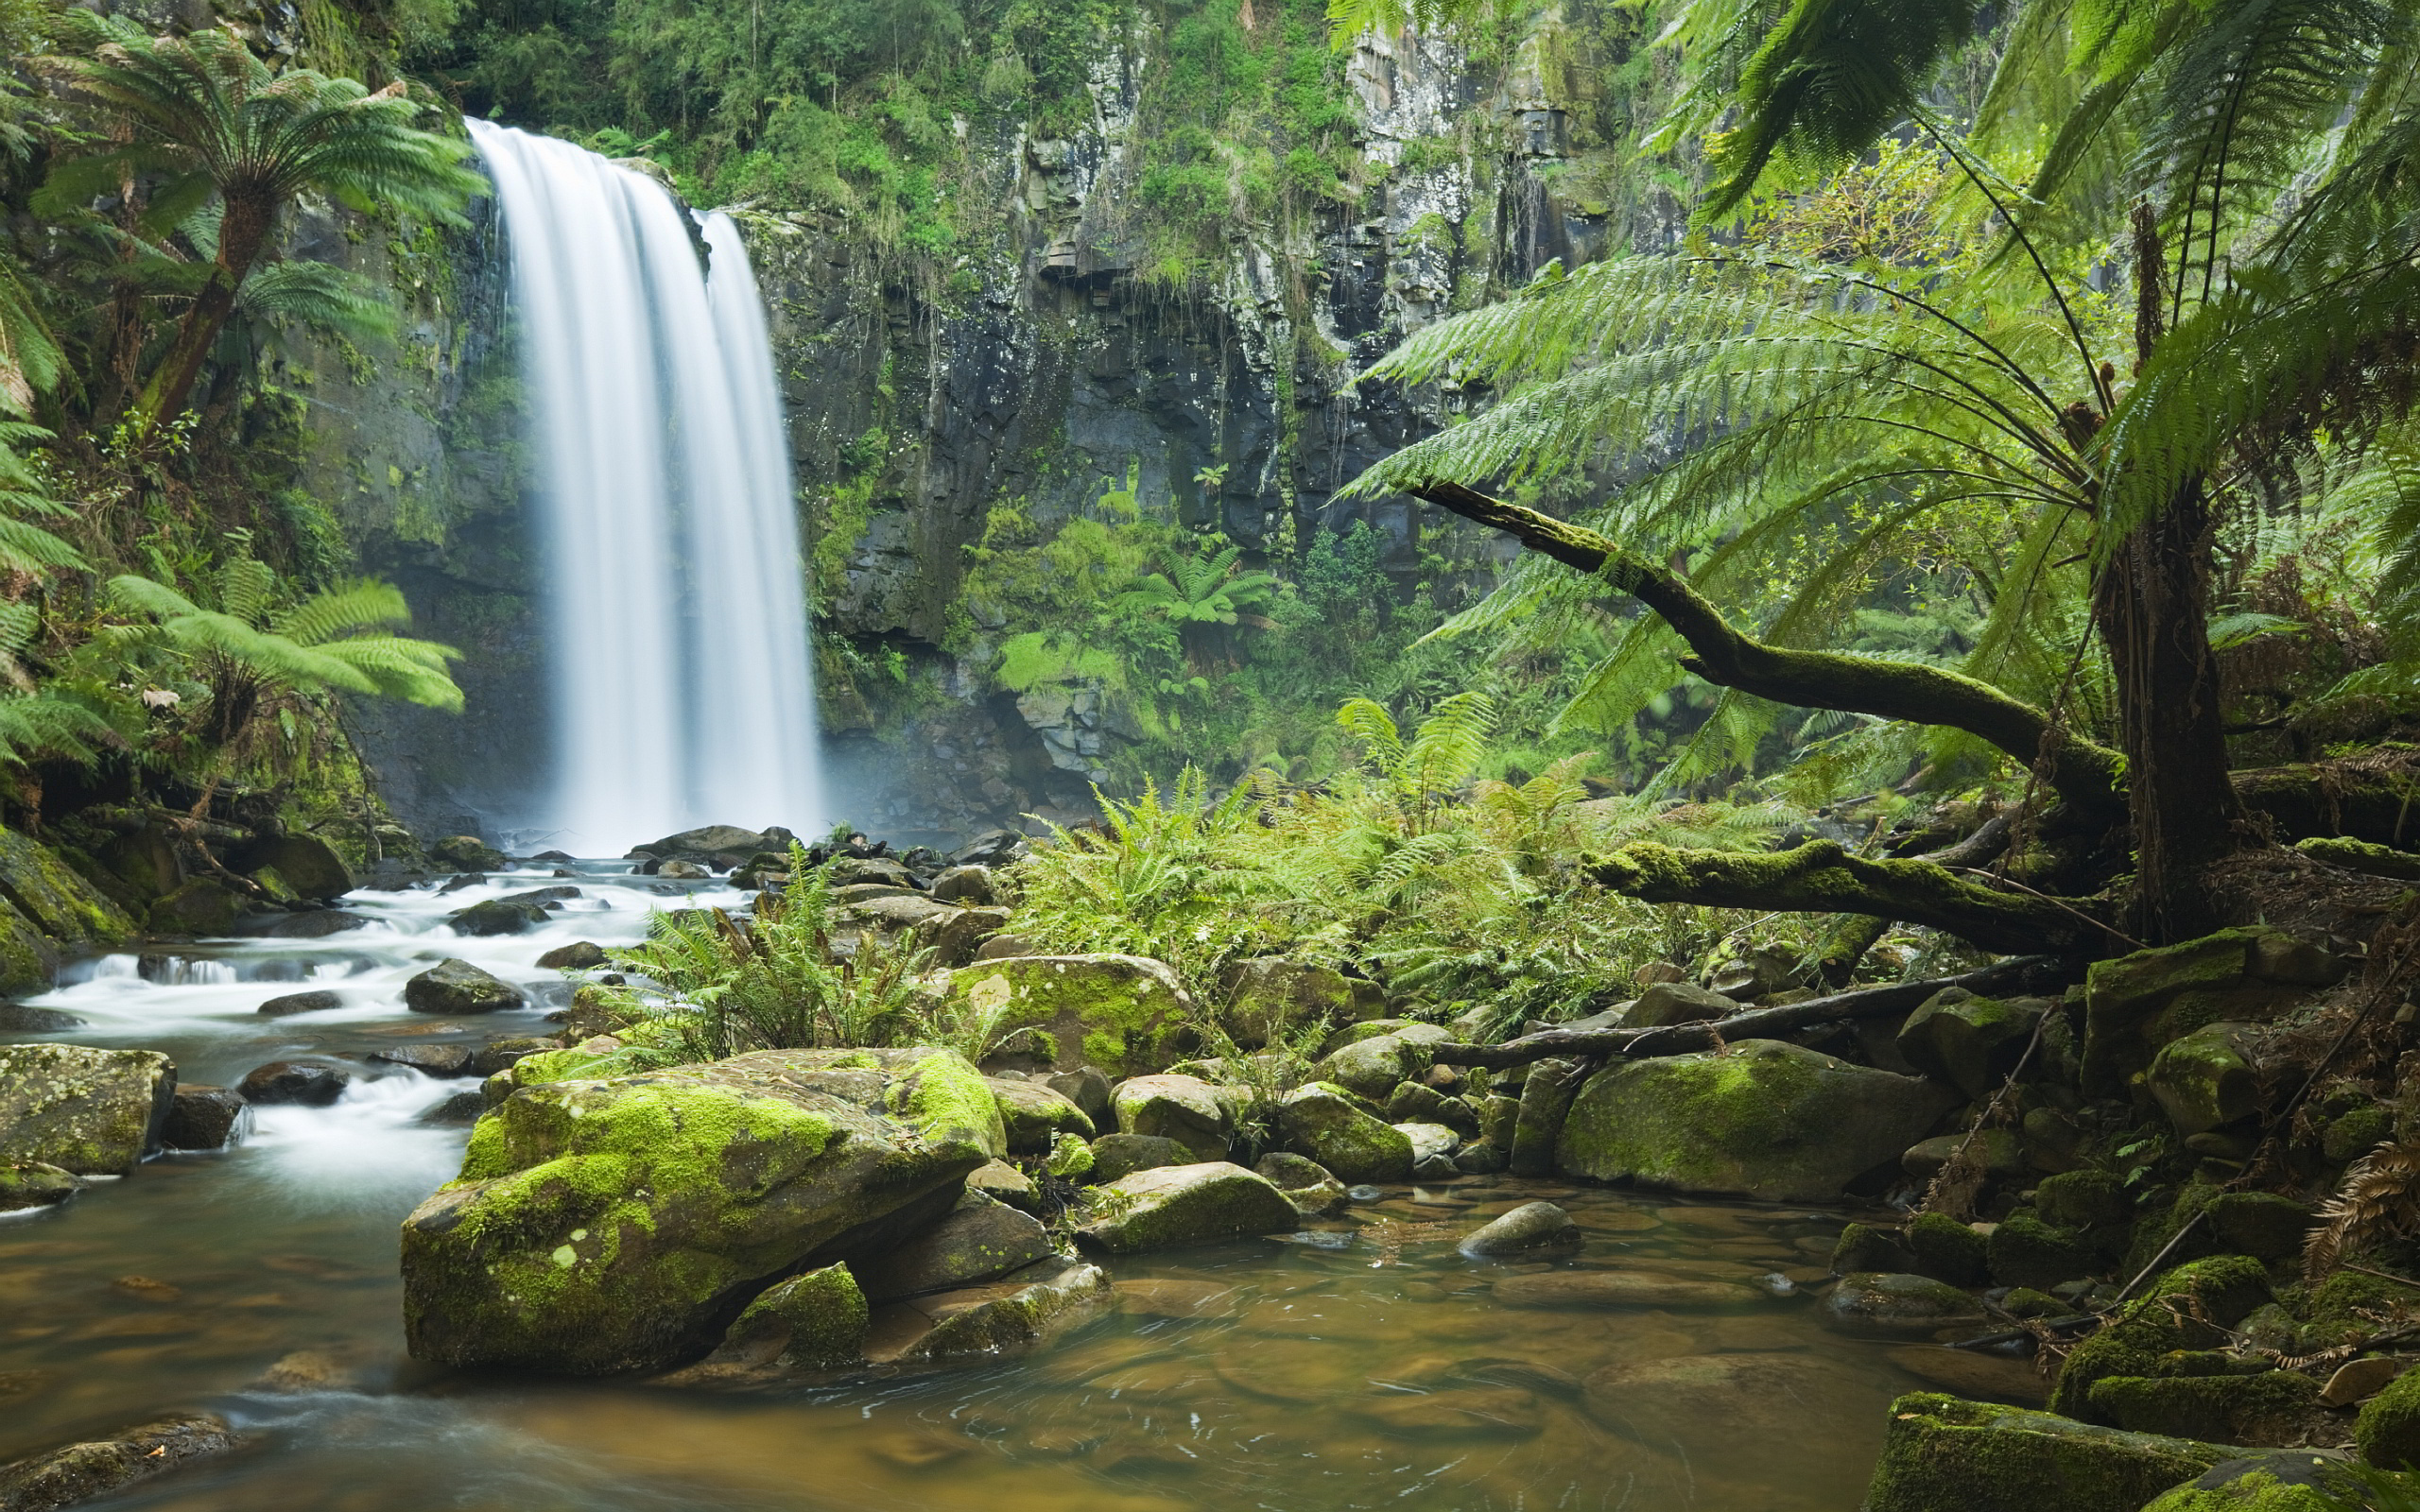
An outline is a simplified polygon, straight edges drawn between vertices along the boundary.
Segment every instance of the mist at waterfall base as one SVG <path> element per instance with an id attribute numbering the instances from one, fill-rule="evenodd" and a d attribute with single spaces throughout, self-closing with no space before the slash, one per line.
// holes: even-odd
<path id="1" fill-rule="evenodd" d="M 530 471 L 539 516 L 554 771 L 547 808 L 527 828 L 527 838 L 583 855 L 604 854 L 700 824 L 781 825 L 810 833 L 827 824 L 820 777 L 805 599 L 792 480 L 761 301 L 737 228 L 718 212 L 699 226 L 712 270 L 702 265 L 685 211 L 659 183 L 569 143 L 474 120 L 466 122 L 502 211 L 530 433 Z"/>

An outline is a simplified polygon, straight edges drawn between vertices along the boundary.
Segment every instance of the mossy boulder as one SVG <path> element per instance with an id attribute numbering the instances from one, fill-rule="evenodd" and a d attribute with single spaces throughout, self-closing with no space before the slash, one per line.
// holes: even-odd
<path id="1" fill-rule="evenodd" d="M 1281 1102 L 1277 1116 L 1278 1132 L 1292 1150 L 1321 1164 L 1345 1183 L 1399 1182 L 1409 1178 L 1414 1160 L 1410 1138 L 1364 1109 L 1347 1090 L 1330 1083 L 1315 1081 L 1293 1091 Z"/>
<path id="2" fill-rule="evenodd" d="M 228 936 L 248 910 L 248 900 L 214 878 L 200 877 L 188 881 L 152 903 L 147 920 L 151 934 L 198 937 Z"/>
<path id="3" fill-rule="evenodd" d="M 2374 1467 L 2393 1470 L 2420 1470 L 2420 1370 L 2410 1370 L 2395 1379 L 2363 1404 L 2356 1422 L 2355 1438 L 2362 1458 Z"/>
<path id="4" fill-rule="evenodd" d="M 2118 1228 L 2132 1218 L 2133 1205 L 2118 1178 L 2104 1171 L 2081 1170 L 2052 1176 L 2040 1182 L 2033 1203 L 2042 1220 L 2053 1226 L 2084 1230 Z"/>
<path id="5" fill-rule="evenodd" d="M 1182 1074 L 1158 1074 L 1133 1078 L 1118 1084 L 1113 1094 L 1118 1128 L 1123 1132 L 1169 1138 L 1184 1147 L 1196 1161 L 1225 1160 L 1236 1125 L 1237 1097 L 1233 1089 Z"/>
<path id="6" fill-rule="evenodd" d="M 428 847 L 428 854 L 435 863 L 463 872 L 485 872 L 500 870 L 510 864 L 508 856 L 475 836 L 455 835 L 441 838 Z"/>
<path id="7" fill-rule="evenodd" d="M 1890 1406 L 1883 1447 L 1864 1503 L 1865 1512 L 2138 1512 L 2152 1499 L 2237 1455 L 2232 1448 L 2092 1425 L 2031 1409 L 1971 1401 L 1931 1392 L 1901 1396 Z"/>
<path id="8" fill-rule="evenodd" d="M 1111 1183 L 1134 1172 L 1192 1162 L 1195 1157 L 1183 1145 L 1166 1136 L 1114 1133 L 1096 1138 L 1088 1147 L 1089 1162 L 1084 1169 L 1094 1182 Z"/>
<path id="9" fill-rule="evenodd" d="M 1844 1275 L 1860 1272 L 1882 1273 L 1905 1273 L 1913 1271 L 1916 1258 L 1899 1231 L 1854 1222 L 1845 1225 L 1829 1258 L 1829 1268 L 1836 1274 Z"/>
<path id="10" fill-rule="evenodd" d="M 1306 1217 L 1323 1215 L 1341 1208 L 1347 1201 L 1347 1188 L 1318 1162 L 1292 1152 L 1272 1152 L 1257 1161 L 1254 1171 L 1279 1188 L 1301 1214 Z"/>
<path id="11" fill-rule="evenodd" d="M 17 831 L 0 829 L 0 899 L 56 944 L 73 949 L 120 944 L 137 932 L 135 922 L 124 910 L 53 850 Z"/>
<path id="12" fill-rule="evenodd" d="M 1981 1287 L 1991 1280 L 1987 1236 L 1940 1212 L 1925 1212 L 1913 1219 L 1905 1228 L 1906 1243 L 1912 1253 L 1914 1272 L 1958 1287 Z"/>
<path id="13" fill-rule="evenodd" d="M 950 993 L 981 1011 L 998 1013 L 1001 1032 L 1031 1027 L 1047 1036 L 1055 1047 L 1054 1064 L 1063 1070 L 1090 1064 L 1119 1077 L 1164 1070 L 1192 1047 L 1197 1006 L 1173 970 L 1159 960 L 1118 954 L 1008 957 L 979 962 L 951 973 Z"/>
<path id="14" fill-rule="evenodd" d="M 459 958 L 450 958 L 406 980 L 403 995 L 406 1006 L 412 1012 L 458 1016 L 485 1014 L 520 1006 L 525 999 L 520 990 L 479 967 Z"/>
<path id="15" fill-rule="evenodd" d="M 158 1144 L 174 1102 L 178 1073 L 169 1057 L 152 1051 L 102 1049 L 64 1044 L 0 1045 L 0 1166 L 37 1162 L 57 1167 L 77 1176 L 127 1175 Z"/>
<path id="16" fill-rule="evenodd" d="M 1594 1062 L 1579 1058 L 1550 1057 L 1531 1063 L 1519 1087 L 1519 1095 L 1513 1110 L 1510 1141 L 1497 1145 L 1506 1152 L 1508 1169 L 1515 1176 L 1538 1177 L 1551 1174 L 1555 1169 L 1564 1125 L 1572 1105 L 1593 1069 Z"/>
<path id="17" fill-rule="evenodd" d="M 847 1265 L 835 1263 L 780 1281 L 751 1301 L 726 1332 L 721 1343 L 701 1366 L 700 1373 L 716 1373 L 733 1366 L 816 1372 L 844 1368 L 863 1362 L 871 1308 Z"/>
<path id="18" fill-rule="evenodd" d="M 2001 1000 L 1979 996 L 1962 988 L 1950 988 L 1934 994 L 1910 1015 L 1896 1038 L 1897 1047 L 1910 1066 L 1957 1089 L 1969 1100 L 1980 1101 L 1996 1093 L 2021 1058 L 2048 1003 L 2041 999 Z"/>
<path id="19" fill-rule="evenodd" d="M 2233 1124 L 2256 1113 L 2260 1107 L 2260 1077 L 2248 1045 L 2251 1024 L 2214 1023 L 2180 1037 L 2162 1047 L 2152 1060 L 2146 1076 L 2147 1086 L 2181 1134 L 2189 1136 Z"/>
<path id="20" fill-rule="evenodd" d="M 1749 1039 L 1717 1053 L 1633 1061 L 1608 1067 L 1588 1078 L 1564 1120 L 1556 1149 L 1556 1167 L 1567 1176 L 1800 1202 L 1835 1200 L 1848 1181 L 1907 1150 L 1948 1108 L 1953 1095 L 1925 1080 L 1865 1068 L 1787 1041 Z"/>
<path id="21" fill-rule="evenodd" d="M 1021 1155 L 1046 1155 L 1059 1135 L 1065 1134 L 1088 1141 L 1098 1132 L 1095 1123 L 1075 1102 L 1043 1083 L 994 1078 L 988 1081 L 1003 1119 L 1007 1153 Z"/>
<path id="22" fill-rule="evenodd" d="M 263 868 L 274 869 L 298 897 L 317 902 L 332 902 L 354 890 L 354 881 L 346 863 L 328 842 L 314 834 L 291 833 L 251 840 L 239 848 L 234 859 L 238 870 L 256 873 Z"/>
<path id="23" fill-rule="evenodd" d="M 1094 1190 L 1077 1236 L 1082 1244 L 1113 1253 L 1130 1253 L 1291 1230 L 1299 1221 L 1294 1204 L 1268 1179 L 1231 1162 L 1210 1161 L 1138 1172 Z"/>
<path id="24" fill-rule="evenodd" d="M 2279 1194 L 2256 1192 L 2226 1192 L 2209 1203 L 2204 1222 L 2223 1250 L 2273 1262 L 2299 1255 L 2315 1218 L 2308 1208 Z"/>
<path id="25" fill-rule="evenodd" d="M 1425 1073 L 1430 1064 L 1428 1045 L 1420 1039 L 1399 1032 L 1358 1040 L 1341 1047 L 1322 1058 L 1312 1070 L 1316 1078 L 1343 1087 L 1363 1097 L 1383 1103 L 1398 1083 Z"/>
<path id="26" fill-rule="evenodd" d="M 866 1297 L 877 1303 L 926 1293 L 955 1289 L 993 1280 L 1048 1257 L 1055 1251 L 1048 1233 L 1037 1219 L 982 1194 L 969 1191 L 939 1224 L 876 1257 L 851 1262 Z"/>
<path id="27" fill-rule="evenodd" d="M 2145 1069 L 2161 1045 L 2216 1022 L 2264 1020 L 2302 994 L 2342 974 L 2342 963 L 2326 953 L 2270 930 L 2229 929 L 2192 940 L 2094 963 L 2089 969 L 2084 990 L 2085 1032 L 2082 1061 L 2083 1085 L 2088 1096 L 2122 1097 L 2131 1075 Z"/>
<path id="28" fill-rule="evenodd" d="M 85 1180 L 59 1167 L 40 1162 L 14 1163 L 0 1162 L 0 1214 L 60 1205 L 73 1197 L 86 1186 Z"/>
<path id="29" fill-rule="evenodd" d="M 2223 1341 L 2223 1332 L 2270 1297 L 2267 1275 L 2260 1263 L 2246 1256 L 2221 1256 L 2199 1260 L 2172 1269 L 2157 1280 L 2145 1295 L 2128 1303 L 2116 1320 L 2078 1345 L 2067 1356 L 2051 1395 L 2051 1410 L 2078 1418 L 2092 1417 L 2089 1392 L 2100 1380 L 2120 1376 L 2162 1375 L 2162 1357 L 2175 1350 L 2207 1349 Z"/>
<path id="30" fill-rule="evenodd" d="M 2234 1444 L 2280 1446 L 2303 1441 L 2327 1416 L 2318 1402 L 2322 1383 L 2308 1376 L 2290 1371 L 2264 1368 L 2256 1373 L 2155 1377 L 2106 1377 L 2093 1383 L 2086 1398 L 2096 1419 L 2122 1429 Z"/>
<path id="31" fill-rule="evenodd" d="M 2035 1211 L 2019 1209 L 1997 1225 L 1985 1245 L 1991 1278 L 2000 1285 L 2045 1290 L 2095 1274 L 2104 1263 L 2104 1254 L 2083 1231 L 2044 1223 Z"/>
<path id="32" fill-rule="evenodd" d="M 1385 1013 L 1385 995 L 1374 983 L 1355 980 L 1329 967 L 1277 957 L 1244 960 L 1235 968 L 1227 1006 L 1227 1028 L 1243 1048 L 1258 1048 L 1274 1036 L 1311 1023 L 1340 1023 L 1378 1018 Z"/>
<path id="33" fill-rule="evenodd" d="M 1975 1298 L 1958 1287 L 1929 1277 L 1912 1274 L 1855 1273 L 1842 1278 L 1824 1298 L 1823 1316 L 1825 1326 L 1855 1336 L 1927 1337 L 1945 1329 L 1979 1326 L 1986 1316 Z"/>
<path id="34" fill-rule="evenodd" d="M 1623 1028 L 1651 1028 L 1718 1020 L 1738 1009 L 1739 1005 L 1722 994 L 1685 981 L 1650 984 L 1622 1017 Z"/>
<path id="35" fill-rule="evenodd" d="M 886 1248 L 942 1216 L 959 1200 L 964 1177 L 998 1153 L 1000 1116 L 980 1074 L 952 1051 L 765 1052 L 634 1076 L 560 1082 L 515 1091 L 475 1127 L 460 1174 L 405 1221 L 402 1248 L 407 1343 L 416 1357 L 452 1366 L 493 1365 L 580 1374 L 663 1368 L 712 1348 L 739 1310 L 771 1280 L 823 1263 Z"/>
<path id="36" fill-rule="evenodd" d="M 876 1309 L 866 1344 L 869 1361 L 890 1368 L 933 1367 L 973 1363 L 1035 1349 L 1113 1307 L 1116 1297 L 1107 1274 L 1098 1266 L 1056 1255 L 986 1284 L 914 1297 Z"/>
<path id="37" fill-rule="evenodd" d="M 2306 1454 L 2277 1455 L 2226 1462 L 2187 1485 L 2174 1487 L 2149 1504 L 2143 1512 L 2342 1512 L 2347 1506 L 2358 1505 L 2359 1486 L 2346 1484 L 2342 1461 Z"/>

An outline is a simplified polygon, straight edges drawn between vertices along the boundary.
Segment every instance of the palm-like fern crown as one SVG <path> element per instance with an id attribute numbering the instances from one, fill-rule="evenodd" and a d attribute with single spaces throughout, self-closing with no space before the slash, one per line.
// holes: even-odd
<path id="1" fill-rule="evenodd" d="M 422 108 L 394 84 L 372 94 L 357 81 L 298 69 L 276 75 L 237 40 L 214 28 L 177 38 L 150 38 L 124 18 L 87 17 L 76 24 L 93 45 L 93 56 L 63 60 L 76 92 L 134 128 L 140 140 L 111 160 L 200 177 L 231 200 L 255 197 L 275 205 L 311 189 L 331 192 L 359 207 L 377 202 L 440 218 L 458 217 L 460 200 L 482 186 L 479 179 L 459 165 L 469 148 L 462 143 L 415 128 Z"/>
<path id="2" fill-rule="evenodd" d="M 1551 495 L 1609 478 L 1629 480 L 1584 522 L 1651 560 L 1686 553 L 1700 592 L 1744 611 L 1782 645 L 1824 644 L 1879 581 L 1915 570 L 1956 568 L 1990 603 L 1965 670 L 2038 699 L 2059 692 L 2086 625 L 2082 570 L 2196 479 L 2227 511 L 2267 510 L 2323 487 L 2407 410 L 2414 385 L 2420 120 L 2410 0 L 2044 1 L 2019 16 L 1973 136 L 1961 140 L 1917 98 L 1932 66 L 1904 48 L 1850 44 L 1914 13 L 1933 64 L 1962 36 L 1973 7 L 1881 0 L 1798 0 L 1779 20 L 1741 0 L 1698 0 L 1674 26 L 1700 46 L 1683 115 L 1724 98 L 1742 105 L 1716 209 L 1810 166 L 1826 167 L 1909 118 L 1957 172 L 1937 211 L 1951 229 L 1991 223 L 2001 243 L 1948 266 L 1901 270 L 1794 262 L 1760 248 L 1545 269 L 1520 296 L 1421 331 L 1370 371 L 1412 386 L 1450 377 L 1496 391 L 1495 405 L 1386 459 L 1348 490 L 1365 494 L 1443 479 L 1530 486 Z M 1603 588 L 1534 557 L 1447 634 L 1486 626 L 1551 640 L 1605 614 Z M 1574 706 L 1594 724 L 1624 720 L 1672 682 L 1677 637 L 1654 619 L 1631 625 Z M 1773 712 L 1728 693 L 1699 741 L 1705 765 L 1741 758 Z M 2093 292 L 2081 274 L 2113 253 L 2156 270 L 2151 301 Z M 2023 187 L 1996 163 L 2040 165 Z M 2138 335 L 2160 333 L 2138 370 Z"/>

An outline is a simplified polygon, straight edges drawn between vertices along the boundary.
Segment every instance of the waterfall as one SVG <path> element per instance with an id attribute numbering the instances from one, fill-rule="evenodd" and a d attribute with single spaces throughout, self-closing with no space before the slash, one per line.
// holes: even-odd
<path id="1" fill-rule="evenodd" d="M 819 776 L 806 610 L 791 477 L 761 302 L 737 229 L 720 213 L 703 217 L 710 278 L 680 205 L 661 185 L 568 143 L 474 120 L 467 123 L 502 209 L 532 435 L 555 766 L 550 810 L 540 818 L 552 845 L 596 855 L 709 821 L 810 831 L 825 823 Z"/>

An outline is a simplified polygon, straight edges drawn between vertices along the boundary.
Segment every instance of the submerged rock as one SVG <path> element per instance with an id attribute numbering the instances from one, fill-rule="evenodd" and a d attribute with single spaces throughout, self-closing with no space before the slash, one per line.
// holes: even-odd
<path id="1" fill-rule="evenodd" d="M 337 1101 L 353 1078 L 339 1066 L 320 1062 L 283 1059 L 255 1068 L 239 1082 L 237 1090 L 246 1102 L 257 1105 L 292 1105 L 325 1107 Z"/>
<path id="2" fill-rule="evenodd" d="M 128 1174 L 155 1147 L 173 1104 L 177 1071 L 166 1056 L 148 1051 L 98 1049 L 60 1044 L 0 1045 L 0 1164 L 45 1163 L 79 1176 Z"/>
<path id="3" fill-rule="evenodd" d="M 448 916 L 445 921 L 457 936 L 467 937 L 489 937 L 521 934 L 546 925 L 552 918 L 542 903 L 497 899 L 481 902 Z"/>
<path id="4" fill-rule="evenodd" d="M 1504 1213 L 1464 1237 L 1458 1247 L 1465 1255 L 1483 1257 L 1525 1252 L 1548 1247 L 1577 1246 L 1583 1237 L 1567 1211 L 1548 1202 L 1533 1201 Z"/>
<path id="5" fill-rule="evenodd" d="M 56 1206 L 68 1201 L 87 1185 L 81 1178 L 57 1166 L 39 1162 L 0 1165 L 0 1213 Z"/>
<path id="6" fill-rule="evenodd" d="M 1890 1336 L 1928 1336 L 1946 1328 L 1974 1326 L 1985 1320 L 1980 1305 L 1963 1290 L 1929 1277 L 1910 1274 L 1857 1273 L 1844 1277 L 1824 1298 L 1823 1315 L 1826 1326 L 1847 1333 Z"/>
<path id="7" fill-rule="evenodd" d="M 201 1413 L 138 1425 L 105 1439 L 76 1443 L 0 1468 L 0 1506 L 14 1512 L 48 1512 L 110 1494 L 200 1459 L 228 1452 L 242 1443 L 224 1419 L 213 1414 Z"/>
<path id="8" fill-rule="evenodd" d="M 1664 1309 L 1687 1309 L 1739 1306 L 1762 1300 L 1760 1294 L 1742 1284 L 1687 1279 L 1643 1271 L 1575 1270 L 1508 1276 L 1495 1281 L 1492 1292 L 1498 1304 L 1520 1307 L 1559 1308 L 1630 1307 Z"/>
<path id="9" fill-rule="evenodd" d="M 1557 1167 L 1567 1175 L 1785 1201 L 1831 1201 L 1857 1176 L 1897 1157 L 1925 1133 L 1949 1104 L 1952 1095 L 1927 1081 L 1866 1068 L 1782 1040 L 1752 1040 L 1734 1043 L 1723 1052 L 1634 1061 L 1606 1068 L 1590 1077 L 1571 1105 L 1557 1144 Z"/>
<path id="10" fill-rule="evenodd" d="M 11 1003 L 0 1003 L 0 1033 L 21 1033 L 43 1034 L 73 1031 L 85 1026 L 86 1020 L 62 1011 Z"/>
<path id="11" fill-rule="evenodd" d="M 900 1367 L 942 1366 L 1036 1348 L 1115 1305 L 1115 1296 L 1107 1274 L 1096 1265 L 1054 1256 L 984 1285 L 932 1294 L 877 1309 L 866 1338 L 866 1358 L 874 1365 Z"/>
<path id="12" fill-rule="evenodd" d="M 886 1249 L 942 1216 L 959 1200 L 963 1177 L 997 1155 L 1002 1137 L 997 1108 L 976 1068 L 951 1051 L 764 1051 L 714 1063 L 601 1081 L 562 1081 L 514 1092 L 475 1126 L 460 1177 L 422 1204 L 405 1223 L 403 1244 L 406 1336 L 414 1356 L 449 1365 L 499 1365 L 584 1374 L 666 1367 L 713 1347 L 735 1306 L 774 1279 L 827 1261 Z"/>
<path id="13" fill-rule="evenodd" d="M 1081 1242 L 1113 1253 L 1127 1253 L 1291 1230 L 1299 1221 L 1294 1205 L 1265 1177 L 1223 1160 L 1158 1168 L 1135 1173 L 1093 1191 L 1086 1221 L 1076 1232 Z"/>
<path id="14" fill-rule="evenodd" d="M 1046 1229 L 1034 1218 L 982 1194 L 970 1191 L 938 1225 L 875 1258 L 851 1263 L 865 1297 L 877 1303 L 988 1281 L 1049 1257 L 1055 1251 Z"/>
<path id="15" fill-rule="evenodd" d="M 483 970 L 460 958 L 448 958 L 435 967 L 410 977 L 404 986 L 405 1005 L 413 1012 L 450 1015 L 484 1014 L 520 1006 L 525 1002 L 522 991 Z"/>

